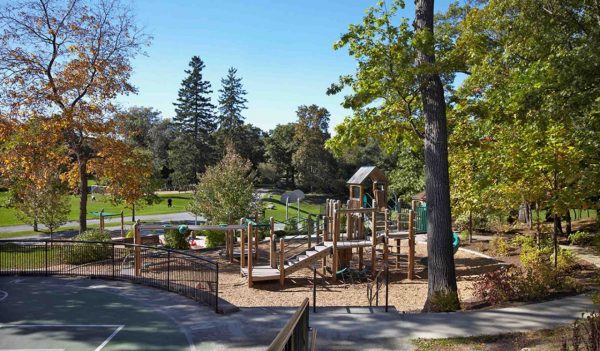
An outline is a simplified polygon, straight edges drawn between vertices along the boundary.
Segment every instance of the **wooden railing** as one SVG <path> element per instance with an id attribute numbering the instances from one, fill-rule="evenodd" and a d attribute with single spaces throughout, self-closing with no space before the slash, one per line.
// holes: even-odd
<path id="1" fill-rule="evenodd" d="M 298 309 L 278 334 L 268 348 L 269 351 L 298 350 L 316 350 L 316 330 L 313 329 L 311 335 L 313 340 L 309 340 L 309 333 L 310 329 L 309 324 L 309 299 L 305 298 L 301 305 Z"/>

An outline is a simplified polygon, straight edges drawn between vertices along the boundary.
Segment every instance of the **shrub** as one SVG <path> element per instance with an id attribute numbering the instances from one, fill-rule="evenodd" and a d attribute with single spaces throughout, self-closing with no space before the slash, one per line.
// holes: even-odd
<path id="1" fill-rule="evenodd" d="M 561 350 L 569 351 L 572 350 L 576 351 L 581 350 L 595 351 L 600 350 L 600 309 L 586 316 L 582 315 L 583 316 L 574 322 L 571 330 L 572 334 L 570 340 L 563 339 Z"/>
<path id="2" fill-rule="evenodd" d="M 129 238 L 127 239 L 131 238 L 131 240 L 134 236 L 134 231 L 135 230 L 131 229 L 129 230 L 128 230 L 125 236 L 125 238 Z"/>
<path id="3" fill-rule="evenodd" d="M 225 245 L 225 235 L 226 233 L 222 231 L 205 231 L 204 234 L 206 238 L 205 239 L 205 244 L 207 248 L 212 248 Z"/>
<path id="4" fill-rule="evenodd" d="M 65 262 L 69 264 L 81 264 L 99 261 L 107 259 L 112 256 L 112 247 L 109 245 L 105 245 L 97 243 L 76 243 L 64 248 L 67 250 L 65 256 Z M 98 229 L 90 229 L 74 237 L 73 240 L 78 241 L 87 241 L 110 242 L 111 240 L 108 231 L 102 231 Z"/>
<path id="5" fill-rule="evenodd" d="M 557 270 L 562 273 L 566 273 L 572 271 L 577 265 L 576 259 L 574 254 L 570 250 L 561 248 L 558 253 L 557 264 Z"/>
<path id="6" fill-rule="evenodd" d="M 510 250 L 510 247 L 507 240 L 503 237 L 494 235 L 496 236 L 493 236 L 489 243 L 488 250 L 488 251 L 492 256 L 503 257 L 508 255 Z"/>
<path id="7" fill-rule="evenodd" d="M 594 240 L 594 235 L 588 232 L 582 231 L 578 231 L 570 234 L 568 238 L 571 245 L 575 245 L 586 246 L 592 244 Z"/>
<path id="8" fill-rule="evenodd" d="M 446 290 L 438 291 L 434 293 L 431 299 L 432 309 L 433 312 L 450 312 L 455 311 L 460 309 L 460 305 L 457 293 L 452 291 Z"/>
<path id="9" fill-rule="evenodd" d="M 186 239 L 186 235 L 181 233 L 176 229 L 169 229 L 165 231 L 165 243 L 167 248 L 184 250 L 189 248 L 189 244 Z"/>
<path id="10" fill-rule="evenodd" d="M 517 235 L 512 239 L 511 243 L 513 247 L 518 248 L 524 248 L 522 247 L 532 248 L 536 246 L 535 240 L 533 236 L 527 235 Z"/>
<path id="11" fill-rule="evenodd" d="M 498 304 L 513 299 L 515 295 L 513 284 L 513 278 L 511 273 L 511 269 L 503 265 L 499 270 L 485 273 L 481 275 L 474 285 L 474 292 L 477 297 L 482 299 L 492 305 Z"/>

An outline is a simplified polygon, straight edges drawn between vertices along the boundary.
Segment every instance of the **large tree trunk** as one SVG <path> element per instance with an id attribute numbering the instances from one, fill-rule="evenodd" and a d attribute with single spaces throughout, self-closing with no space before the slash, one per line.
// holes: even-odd
<path id="1" fill-rule="evenodd" d="M 443 88 L 439 75 L 434 73 L 420 75 L 420 92 L 423 104 L 423 111 L 425 118 L 425 129 L 424 142 L 425 150 L 426 186 L 428 222 L 428 294 L 423 311 L 435 311 L 449 306 L 437 306 L 432 300 L 437 294 L 454 296 L 456 306 L 458 303 L 457 288 L 452 243 L 451 217 L 449 183 L 446 114 L 446 109 Z M 434 0 L 415 0 L 415 31 L 433 31 Z M 431 46 L 425 49 L 421 48 L 417 56 L 417 66 L 432 64 L 436 61 L 432 41 Z"/>
<path id="2" fill-rule="evenodd" d="M 79 219 L 80 225 L 79 232 L 82 233 L 87 230 L 87 206 L 88 186 L 87 163 L 85 160 L 80 159 L 78 162 L 79 173 L 80 179 L 80 198 Z"/>

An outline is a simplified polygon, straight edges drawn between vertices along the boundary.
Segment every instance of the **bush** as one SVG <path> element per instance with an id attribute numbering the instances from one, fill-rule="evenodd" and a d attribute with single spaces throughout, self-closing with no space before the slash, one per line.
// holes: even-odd
<path id="1" fill-rule="evenodd" d="M 536 245 L 534 237 L 529 235 L 517 235 L 512 239 L 511 243 L 513 247 L 518 248 L 524 248 L 522 247 L 530 248 L 534 248 Z"/>
<path id="2" fill-rule="evenodd" d="M 208 248 L 212 248 L 225 245 L 225 235 L 226 233 L 222 231 L 206 231 L 203 233 L 205 236 L 205 246 Z"/>
<path id="3" fill-rule="evenodd" d="M 558 253 L 557 264 L 557 268 L 560 273 L 567 273 L 573 270 L 577 265 L 576 259 L 574 254 L 570 250 L 561 248 Z"/>
<path id="4" fill-rule="evenodd" d="M 514 298 L 515 294 L 512 282 L 513 280 L 511 269 L 503 265 L 499 270 L 485 273 L 474 283 L 474 292 L 477 297 L 482 299 L 491 305 L 495 305 L 504 302 L 506 302 Z"/>
<path id="5" fill-rule="evenodd" d="M 434 293 L 431 299 L 432 309 L 433 312 L 449 312 L 456 311 L 460 309 L 460 305 L 457 293 L 447 290 L 443 291 L 438 291 Z"/>
<path id="6" fill-rule="evenodd" d="M 65 262 L 69 264 L 82 264 L 104 260 L 110 258 L 112 254 L 112 247 L 109 245 L 105 245 L 97 243 L 76 243 L 64 248 L 67 250 L 65 257 Z M 88 241 L 111 242 L 111 239 L 108 231 L 102 231 L 98 229 L 90 229 L 78 235 L 73 238 L 74 241 Z"/>
<path id="7" fill-rule="evenodd" d="M 488 251 L 492 256 L 503 257 L 508 255 L 510 250 L 510 247 L 508 242 L 504 237 L 498 236 L 494 235 L 496 236 L 493 236 L 489 243 L 488 250 Z"/>
<path id="8" fill-rule="evenodd" d="M 169 229 L 165 231 L 165 243 L 167 248 L 184 250 L 189 248 L 189 244 L 186 239 L 186 234 L 182 234 L 176 229 Z"/>
<path id="9" fill-rule="evenodd" d="M 561 350 L 570 351 L 584 350 L 593 351 L 600 350 L 600 309 L 586 316 L 582 315 L 582 317 L 576 320 L 573 324 L 571 331 L 572 332 L 570 340 L 563 339 Z"/>
<path id="10" fill-rule="evenodd" d="M 134 238 L 134 231 L 135 230 L 132 229 L 128 230 L 125 236 L 125 238 L 132 239 Z"/>
<path id="11" fill-rule="evenodd" d="M 587 246 L 593 243 L 594 239 L 594 235 L 588 232 L 582 231 L 577 231 L 577 232 L 570 234 L 568 238 L 571 245 Z"/>

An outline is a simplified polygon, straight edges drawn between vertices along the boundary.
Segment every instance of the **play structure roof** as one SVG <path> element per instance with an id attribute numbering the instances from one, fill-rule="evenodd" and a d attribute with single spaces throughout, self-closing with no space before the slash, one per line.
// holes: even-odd
<path id="1" fill-rule="evenodd" d="M 371 166 L 366 166 L 358 169 L 358 170 L 347 182 L 347 184 L 354 185 L 359 185 L 363 183 L 368 177 L 374 182 L 380 182 L 387 183 L 388 179 L 387 178 L 382 171 L 380 171 L 377 167 Z"/>

